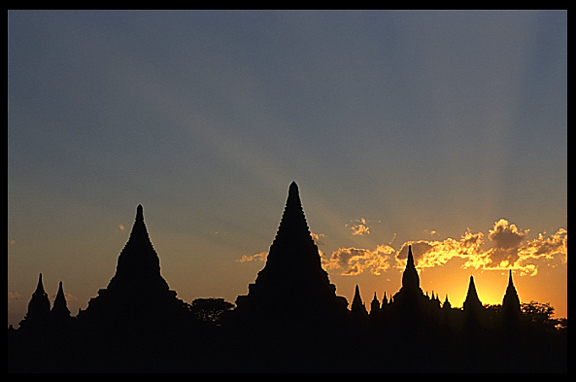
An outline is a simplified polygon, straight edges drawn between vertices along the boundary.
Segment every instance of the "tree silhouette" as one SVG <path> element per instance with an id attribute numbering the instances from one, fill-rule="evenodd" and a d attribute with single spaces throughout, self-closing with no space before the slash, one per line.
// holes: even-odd
<path id="1" fill-rule="evenodd" d="M 200 298 L 193 301 L 190 306 L 190 311 L 195 318 L 203 322 L 216 324 L 220 324 L 223 316 L 234 308 L 234 304 L 224 300 L 223 298 Z"/>

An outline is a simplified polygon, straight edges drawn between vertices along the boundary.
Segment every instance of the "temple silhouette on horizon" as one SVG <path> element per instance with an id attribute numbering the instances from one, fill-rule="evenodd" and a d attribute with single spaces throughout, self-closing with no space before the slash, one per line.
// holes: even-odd
<path id="1" fill-rule="evenodd" d="M 352 302 L 338 295 L 322 265 L 319 251 L 310 233 L 296 183 L 292 181 L 277 233 L 270 247 L 266 263 L 248 287 L 248 295 L 238 295 L 233 309 L 226 309 L 218 299 L 205 299 L 197 304 L 189 304 L 178 298 L 161 274 L 159 258 L 151 242 L 144 220 L 143 207 L 138 205 L 131 233 L 118 258 L 116 271 L 105 289 L 101 290 L 75 318 L 70 314 L 61 281 L 52 309 L 40 274 L 37 286 L 28 305 L 28 310 L 18 329 L 9 328 L 9 371 L 282 371 L 376 371 L 566 371 L 565 337 L 534 324 L 523 314 L 519 297 L 513 282 L 511 269 L 501 306 L 485 307 L 479 299 L 472 275 L 462 309 L 452 307 L 447 295 L 443 303 L 433 294 L 423 292 L 410 245 L 400 289 L 389 298 L 385 292 L 381 303 L 375 293 L 368 313 L 357 284 Z M 208 321 L 198 319 L 197 308 L 204 309 L 202 317 L 219 317 Z"/>
<path id="2" fill-rule="evenodd" d="M 187 313 L 187 304 L 176 297 L 177 293 L 169 289 L 168 283 L 161 275 L 158 255 L 154 249 L 150 239 L 144 222 L 143 207 L 138 204 L 135 220 L 128 241 L 119 256 L 115 274 L 110 281 L 106 289 L 99 289 L 98 296 L 89 300 L 87 309 L 78 313 L 78 320 L 86 322 L 89 326 L 101 329 L 116 327 L 123 332 L 127 327 L 142 326 L 143 330 L 157 328 L 179 319 Z"/>
<path id="3" fill-rule="evenodd" d="M 293 181 L 290 186 L 286 204 L 276 236 L 269 250 L 265 266 L 258 274 L 255 283 L 249 285 L 249 293 L 245 296 L 238 296 L 236 300 L 236 314 L 246 322 L 260 326 L 269 324 L 274 325 L 281 320 L 284 327 L 294 325 L 310 327 L 321 321 L 325 326 L 327 322 L 343 317 L 347 309 L 348 302 L 345 298 L 336 295 L 336 286 L 330 283 L 328 274 L 322 267 L 318 248 L 310 233 L 302 207 L 297 184 Z"/>

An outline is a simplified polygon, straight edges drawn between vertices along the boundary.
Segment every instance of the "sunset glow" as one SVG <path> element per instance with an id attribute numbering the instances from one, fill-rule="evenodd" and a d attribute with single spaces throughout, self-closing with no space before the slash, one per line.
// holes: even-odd
<path id="1" fill-rule="evenodd" d="M 19 326 L 41 273 L 52 302 L 61 280 L 73 316 L 114 276 L 119 254 L 128 240 L 137 204 L 145 207 L 148 232 L 159 258 L 162 276 L 183 301 L 214 296 L 232 302 L 246 293 L 264 265 L 279 225 L 289 183 L 297 181 L 308 225 L 321 256 L 321 263 L 338 293 L 352 303 L 356 284 L 367 309 L 374 295 L 391 297 L 399 290 L 410 244 L 424 291 L 461 308 L 472 274 L 482 304 L 501 304 L 511 269 L 521 302 L 550 302 L 557 318 L 567 316 L 567 11 L 8 11 L 8 325 Z"/>

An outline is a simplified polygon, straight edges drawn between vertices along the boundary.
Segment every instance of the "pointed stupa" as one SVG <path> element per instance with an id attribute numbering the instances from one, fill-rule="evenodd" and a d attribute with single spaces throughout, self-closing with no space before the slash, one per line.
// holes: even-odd
<path id="1" fill-rule="evenodd" d="M 292 315 L 296 315 L 300 318 L 318 317 L 327 314 L 331 314 L 335 311 L 345 312 L 348 305 L 345 298 L 336 296 L 334 285 L 330 283 L 327 272 L 322 268 L 318 249 L 310 233 L 301 203 L 297 184 L 293 181 L 289 187 L 288 196 L 276 236 L 269 250 L 265 266 L 258 274 L 255 283 L 249 285 L 249 293 L 245 296 L 238 296 L 236 302 L 238 314 L 264 319 L 271 316 L 277 317 L 281 316 L 287 320 Z"/>
<path id="2" fill-rule="evenodd" d="M 358 312 L 362 314 L 367 314 L 367 311 L 361 297 L 359 290 L 359 286 L 357 284 L 355 287 L 355 292 L 351 306 L 351 311 L 354 312 Z"/>
<path id="3" fill-rule="evenodd" d="M 389 304 L 390 302 L 388 300 L 387 294 L 385 291 L 384 293 L 381 306 L 382 308 Z"/>
<path id="4" fill-rule="evenodd" d="M 420 282 L 418 273 L 415 266 L 414 258 L 412 252 L 411 245 L 409 245 L 407 263 L 405 270 L 402 277 L 402 288 L 420 288 Z"/>
<path id="5" fill-rule="evenodd" d="M 134 319 L 140 321 L 164 321 L 175 314 L 179 314 L 186 310 L 184 302 L 176 298 L 176 292 L 171 290 L 160 272 L 159 258 L 151 243 L 145 223 L 142 206 L 138 204 L 135 220 L 128 240 L 119 256 L 115 274 L 110 281 L 106 289 L 98 290 L 98 296 L 90 300 L 87 310 L 79 312 L 78 319 L 95 319 L 102 322 Z"/>
<path id="6" fill-rule="evenodd" d="M 446 294 L 445 300 L 442 306 L 443 309 L 451 309 L 451 303 L 450 303 L 448 298 L 448 294 Z"/>
<path id="7" fill-rule="evenodd" d="M 379 300 L 378 301 L 376 292 L 374 292 L 374 296 L 372 301 L 371 302 L 371 307 L 370 314 L 372 315 L 379 311 L 381 308 L 381 306 Z"/>
<path id="8" fill-rule="evenodd" d="M 320 258 L 315 244 L 309 230 L 301 203 L 298 187 L 296 183 L 292 182 L 289 187 L 288 197 L 277 233 L 268 255 L 267 262 L 272 262 L 273 264 L 277 262 L 283 263 L 283 266 L 289 267 L 296 266 L 300 267 L 307 266 L 320 266 Z"/>
<path id="9" fill-rule="evenodd" d="M 168 286 L 160 274 L 159 258 L 154 249 L 148 234 L 144 220 L 143 209 L 142 205 L 138 205 L 135 220 L 129 238 L 118 259 L 116 273 L 110 282 L 108 289 L 113 289 L 118 285 L 133 283 L 141 284 L 147 282 L 154 282 L 160 285 L 163 289 L 168 289 Z"/>
<path id="10" fill-rule="evenodd" d="M 410 309 L 408 310 L 420 309 L 425 302 L 429 301 L 420 287 L 420 282 L 417 270 L 416 270 L 414 258 L 412 252 L 411 245 L 409 245 L 408 250 L 407 263 L 402 278 L 402 286 L 398 292 L 393 296 L 394 304 L 398 309 Z"/>
<path id="11" fill-rule="evenodd" d="M 50 310 L 50 302 L 44 288 L 42 278 L 42 273 L 40 273 L 38 283 L 36 289 L 33 293 L 29 302 L 28 307 L 27 313 L 25 317 L 20 323 L 21 327 L 31 326 L 35 326 L 41 324 L 45 322 L 49 314 Z"/>
<path id="12" fill-rule="evenodd" d="M 463 306 L 464 311 L 475 311 L 482 310 L 483 306 L 478 296 L 475 285 L 474 280 L 472 274 L 470 277 L 468 290 Z"/>
<path id="13" fill-rule="evenodd" d="M 58 319 L 67 319 L 71 317 L 70 311 L 67 306 L 67 302 L 63 290 L 63 286 L 62 281 L 60 281 L 58 291 L 56 295 L 52 309 L 50 313 L 53 318 Z"/>
<path id="14" fill-rule="evenodd" d="M 505 313 L 520 313 L 520 300 L 517 292 L 514 286 L 512 276 L 512 272 L 513 271 L 509 270 L 509 276 L 508 283 L 505 294 L 503 298 L 502 306 Z"/>

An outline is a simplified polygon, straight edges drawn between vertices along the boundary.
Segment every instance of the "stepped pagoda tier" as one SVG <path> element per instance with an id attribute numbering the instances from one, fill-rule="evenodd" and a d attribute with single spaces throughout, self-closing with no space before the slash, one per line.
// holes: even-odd
<path id="1" fill-rule="evenodd" d="M 159 259 L 152 245 L 144 222 L 143 209 L 140 204 L 137 208 L 135 221 L 127 243 L 119 255 L 116 272 L 106 288 L 99 290 L 98 296 L 90 300 L 88 307 L 85 311 L 80 311 L 78 318 L 94 322 L 94 319 L 102 324 L 111 322 L 162 322 L 186 311 L 186 304 L 177 298 L 175 291 L 170 290 L 167 283 L 160 273 Z"/>
<path id="2" fill-rule="evenodd" d="M 345 298 L 336 296 L 336 287 L 330 283 L 327 272 L 322 268 L 318 249 L 311 236 L 301 204 L 297 185 L 294 181 L 290 186 L 286 204 L 277 234 L 270 248 L 266 263 L 263 269 L 259 272 L 255 283 L 249 285 L 249 293 L 245 296 L 238 296 L 236 301 L 238 314 L 251 320 L 271 322 L 281 320 L 308 320 L 323 319 L 327 316 L 336 315 L 347 311 L 347 302 Z"/>

